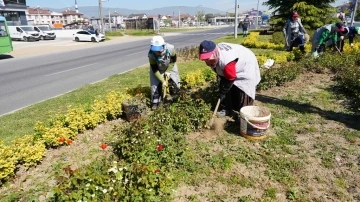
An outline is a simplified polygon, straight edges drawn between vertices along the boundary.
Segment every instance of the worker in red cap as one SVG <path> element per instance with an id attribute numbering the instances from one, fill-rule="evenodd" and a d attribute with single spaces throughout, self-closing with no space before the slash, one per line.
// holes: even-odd
<path id="1" fill-rule="evenodd" d="M 339 37 L 345 30 L 344 25 L 342 22 L 338 22 L 334 24 L 328 24 L 321 27 L 316 30 L 313 36 L 312 41 L 312 50 L 313 54 L 315 57 L 320 53 L 324 52 L 326 47 L 330 45 L 336 49 L 336 45 Z"/>
<path id="2" fill-rule="evenodd" d="M 227 115 L 231 116 L 235 115 L 234 111 L 238 113 L 242 107 L 252 105 L 255 99 L 256 87 L 261 80 L 259 67 L 257 59 L 251 50 L 241 45 L 228 43 L 220 43 L 217 45 L 212 41 L 205 40 L 200 44 L 199 51 L 199 59 L 203 61 L 216 72 L 220 80 L 219 93 L 218 97 L 221 101 L 223 109 L 218 112 L 219 117 Z M 238 115 L 234 117 L 238 120 Z"/>
<path id="3" fill-rule="evenodd" d="M 306 31 L 303 25 L 302 24 L 298 14 L 296 11 L 293 11 L 290 16 L 290 17 L 286 22 L 285 27 L 284 25 L 283 31 L 285 39 L 285 47 L 287 51 L 292 51 L 294 46 L 298 46 L 301 51 L 301 52 L 305 53 L 305 42 L 304 37 L 306 33 Z"/>

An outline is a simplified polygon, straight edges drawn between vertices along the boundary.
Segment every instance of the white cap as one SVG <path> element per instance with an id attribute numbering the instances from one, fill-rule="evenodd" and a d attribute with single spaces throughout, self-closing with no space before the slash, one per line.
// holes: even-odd
<path id="1" fill-rule="evenodd" d="M 161 51 L 163 49 L 163 45 L 165 45 L 165 42 L 162 36 L 154 36 L 151 41 L 151 50 L 154 51 Z"/>

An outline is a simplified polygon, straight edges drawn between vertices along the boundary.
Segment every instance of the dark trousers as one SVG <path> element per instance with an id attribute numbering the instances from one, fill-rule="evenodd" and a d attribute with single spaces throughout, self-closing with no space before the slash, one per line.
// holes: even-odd
<path id="1" fill-rule="evenodd" d="M 293 40 L 291 42 L 289 49 L 289 51 L 292 51 L 294 47 L 298 46 L 301 51 L 304 52 L 305 52 L 304 41 L 304 39 L 303 35 L 300 35 Z"/>
<path id="2" fill-rule="evenodd" d="M 237 86 L 233 85 L 228 93 L 227 93 L 225 98 L 222 103 L 225 107 L 226 110 L 233 110 L 237 112 L 239 112 L 241 108 L 245 106 L 249 106 L 253 105 L 254 102 L 255 101 L 240 89 Z"/>

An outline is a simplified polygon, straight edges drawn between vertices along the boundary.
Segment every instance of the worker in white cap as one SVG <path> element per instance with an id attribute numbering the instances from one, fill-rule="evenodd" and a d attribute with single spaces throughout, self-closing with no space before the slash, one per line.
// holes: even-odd
<path id="1" fill-rule="evenodd" d="M 166 43 L 162 36 L 154 36 L 151 41 L 150 49 L 148 55 L 150 66 L 150 73 L 151 95 L 151 108 L 155 109 L 161 104 L 163 97 L 164 89 L 170 85 L 167 80 L 171 81 L 172 87 L 179 89 L 180 87 L 180 82 L 176 60 L 177 62 L 177 57 L 175 49 L 173 45 Z M 165 72 L 172 66 L 172 69 L 170 73 Z"/>

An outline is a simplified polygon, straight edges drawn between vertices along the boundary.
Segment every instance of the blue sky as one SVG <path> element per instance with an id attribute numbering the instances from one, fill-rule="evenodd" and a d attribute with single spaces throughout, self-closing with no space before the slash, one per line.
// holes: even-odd
<path id="1" fill-rule="evenodd" d="M 129 0 L 126 1 L 122 0 L 111 0 L 103 3 L 104 7 L 112 7 L 134 9 L 144 10 L 162 7 L 171 6 L 191 6 L 195 7 L 199 5 L 203 5 L 206 7 L 217 9 L 224 11 L 231 11 L 235 4 L 235 0 L 183 0 L 179 1 L 159 0 L 137 0 L 133 1 Z M 27 0 L 27 4 L 32 7 L 36 6 L 57 8 L 74 7 L 75 0 Z M 240 7 L 240 12 L 254 8 L 256 9 L 258 0 L 237 0 Z M 98 0 L 77 0 L 79 8 L 82 6 L 98 6 Z M 259 0 L 260 4 L 260 10 L 267 10 L 266 7 L 261 6 L 262 2 L 267 0 Z M 336 5 L 341 3 L 345 0 L 336 0 Z"/>

